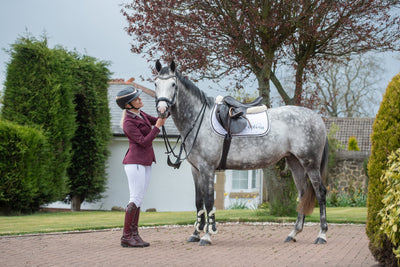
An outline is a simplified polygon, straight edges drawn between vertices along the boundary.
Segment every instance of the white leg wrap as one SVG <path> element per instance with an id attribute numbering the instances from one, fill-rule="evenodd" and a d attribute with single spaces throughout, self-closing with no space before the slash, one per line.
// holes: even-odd
<path id="1" fill-rule="evenodd" d="M 327 240 L 326 235 L 326 233 L 322 231 L 321 230 L 318 236 L 318 238 L 320 238 L 326 241 Z"/>
<path id="2" fill-rule="evenodd" d="M 293 230 L 292 231 L 288 236 L 293 238 L 297 235 L 297 231 Z"/>

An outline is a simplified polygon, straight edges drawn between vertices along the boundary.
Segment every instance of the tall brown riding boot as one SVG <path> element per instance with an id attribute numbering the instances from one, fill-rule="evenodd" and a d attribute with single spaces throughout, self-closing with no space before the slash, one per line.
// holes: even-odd
<path id="1" fill-rule="evenodd" d="M 143 247 L 147 244 L 137 238 L 137 223 L 135 227 L 136 216 L 138 216 L 138 209 L 135 204 L 132 202 L 130 203 L 129 203 L 126 209 L 124 225 L 123 234 L 121 238 L 121 246 L 126 247 Z"/>
<path id="2" fill-rule="evenodd" d="M 139 242 L 144 244 L 144 247 L 150 246 L 151 245 L 147 242 L 143 241 L 138 232 L 138 225 L 140 213 L 140 208 L 141 207 L 137 208 L 137 215 L 135 217 L 132 227 L 133 231 L 132 232 L 133 238 L 137 240 Z"/>

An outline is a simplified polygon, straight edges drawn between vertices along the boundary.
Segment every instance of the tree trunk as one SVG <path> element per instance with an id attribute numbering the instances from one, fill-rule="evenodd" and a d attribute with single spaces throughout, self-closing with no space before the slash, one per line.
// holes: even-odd
<path id="1" fill-rule="evenodd" d="M 83 202 L 80 196 L 78 196 L 74 195 L 73 197 L 72 195 L 71 206 L 71 211 L 80 211 L 81 209 L 81 203 Z"/>
<path id="2" fill-rule="evenodd" d="M 263 174 L 266 184 L 268 197 L 268 201 L 270 205 L 270 214 L 276 216 L 296 216 L 296 206 L 297 192 L 291 173 L 286 166 L 286 161 L 287 160 L 283 159 L 276 164 L 263 169 Z"/>
<path id="3" fill-rule="evenodd" d="M 270 204 L 270 211 L 272 215 L 284 216 L 293 215 L 296 213 L 296 201 L 297 193 L 290 171 L 287 170 L 286 165 L 286 160 L 284 158 L 276 164 L 263 169 L 263 174 L 267 189 L 268 201 Z M 271 78 L 276 78 L 271 71 L 271 69 L 264 65 L 263 71 L 257 76 L 259 87 L 259 95 L 263 97 L 263 102 L 270 108 L 270 86 L 269 82 Z M 286 175 L 288 171 L 290 175 Z"/>

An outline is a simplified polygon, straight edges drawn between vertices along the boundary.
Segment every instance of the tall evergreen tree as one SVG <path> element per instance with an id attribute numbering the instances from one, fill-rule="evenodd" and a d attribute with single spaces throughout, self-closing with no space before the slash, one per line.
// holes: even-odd
<path id="1" fill-rule="evenodd" d="M 72 140 L 72 149 L 73 153 L 70 167 L 68 169 L 68 182 L 69 194 L 72 200 L 71 209 L 74 211 L 80 210 L 81 203 L 85 200 L 92 201 L 102 198 L 102 194 L 105 190 L 106 180 L 106 162 L 108 154 L 107 146 L 111 136 L 110 119 L 110 113 L 108 105 L 107 91 L 108 87 L 107 83 L 110 74 L 106 62 L 98 61 L 92 57 L 76 55 L 77 61 L 77 66 L 74 70 L 74 78 L 77 86 L 74 93 L 74 101 L 75 105 L 77 129 Z"/>

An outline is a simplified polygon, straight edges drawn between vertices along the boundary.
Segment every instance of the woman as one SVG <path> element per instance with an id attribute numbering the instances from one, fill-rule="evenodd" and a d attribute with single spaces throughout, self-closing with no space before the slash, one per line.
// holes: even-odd
<path id="1" fill-rule="evenodd" d="M 143 92 L 133 87 L 128 87 L 121 90 L 116 97 L 116 101 L 120 108 L 124 110 L 121 122 L 123 130 L 129 141 L 129 149 L 124 158 L 123 163 L 128 180 L 130 196 L 129 203 L 126 209 L 123 233 L 121 240 L 121 246 L 126 247 L 146 247 L 151 244 L 142 240 L 138 233 L 138 224 L 141 205 L 149 184 L 151 176 L 151 164 L 156 161 L 152 143 L 160 131 L 160 127 L 164 125 L 166 119 L 157 118 L 149 115 L 139 109 L 144 106 L 139 95 Z"/>

